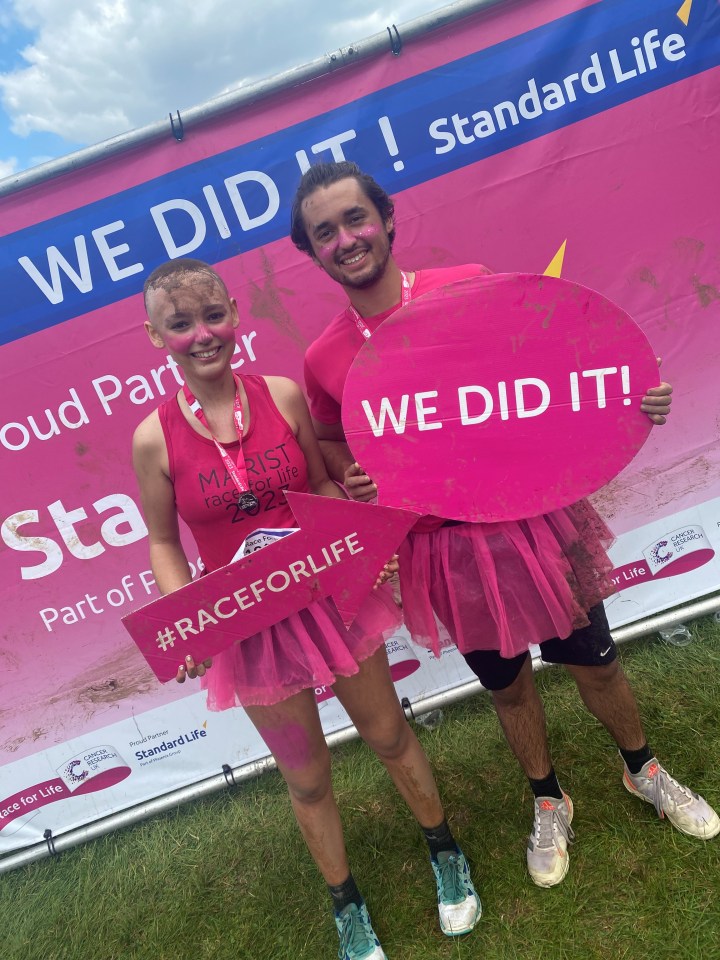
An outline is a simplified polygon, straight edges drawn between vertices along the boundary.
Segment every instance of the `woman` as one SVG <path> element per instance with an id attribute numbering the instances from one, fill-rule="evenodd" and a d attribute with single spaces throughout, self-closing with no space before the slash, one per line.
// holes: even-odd
<path id="1" fill-rule="evenodd" d="M 178 514 L 188 523 L 209 573 L 231 561 L 248 534 L 260 527 L 288 528 L 295 521 L 272 472 L 280 460 L 290 489 L 343 498 L 345 494 L 327 475 L 302 393 L 295 383 L 282 377 L 235 376 L 230 366 L 239 322 L 237 307 L 217 273 L 202 261 L 178 259 L 158 267 L 145 281 L 146 330 L 153 345 L 169 354 L 183 371 L 186 386 L 139 425 L 133 440 L 133 456 L 149 533 L 151 566 L 162 594 L 182 588 L 192 577 L 179 537 Z M 340 820 L 331 785 L 329 754 L 322 732 L 313 688 L 330 684 L 364 740 L 376 752 L 425 833 L 436 878 L 441 929 L 451 937 L 472 930 L 481 912 L 465 859 L 448 828 L 428 760 L 403 715 L 390 676 L 383 640 L 398 624 L 391 596 L 382 588 L 369 597 L 349 634 L 332 606 L 323 600 L 242 642 L 210 661 L 196 665 L 190 657 L 178 670 L 177 681 L 199 676 L 208 692 L 208 708 L 218 710 L 241 704 L 273 755 L 288 787 L 294 812 L 310 852 L 329 887 L 334 906 L 342 960 L 381 960 L 385 957 L 349 868 Z M 208 477 L 222 477 L 226 469 L 222 492 L 208 495 Z"/>

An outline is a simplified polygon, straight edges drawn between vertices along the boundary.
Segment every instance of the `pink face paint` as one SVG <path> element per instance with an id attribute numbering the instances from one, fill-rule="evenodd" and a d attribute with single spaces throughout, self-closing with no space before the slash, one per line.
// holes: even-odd
<path id="1" fill-rule="evenodd" d="M 258 732 L 278 763 L 294 770 L 300 769 L 308 765 L 312 757 L 312 748 L 309 737 L 305 729 L 299 724 L 288 723 L 278 728 L 259 727 Z"/>
<path id="2" fill-rule="evenodd" d="M 185 354 L 189 352 L 193 345 L 195 340 L 195 333 L 183 331 L 176 333 L 171 330 L 163 331 L 163 339 L 168 349 L 174 353 Z"/>
<path id="3" fill-rule="evenodd" d="M 317 252 L 318 260 L 334 261 L 339 247 L 352 247 L 357 240 L 363 240 L 372 241 L 382 232 L 382 224 L 367 224 L 355 229 L 342 226 L 335 237 L 327 244 L 320 246 Z"/>
<path id="4" fill-rule="evenodd" d="M 168 349 L 179 356 L 187 355 L 198 349 L 202 350 L 212 343 L 224 345 L 235 341 L 234 313 L 224 291 L 213 281 L 202 280 L 179 283 L 170 289 L 157 291 L 152 298 L 153 320 Z"/>
<path id="5" fill-rule="evenodd" d="M 371 224 L 363 227 L 355 232 L 355 237 L 368 238 L 373 238 L 381 232 L 381 226 L 378 224 Z"/>
<path id="6" fill-rule="evenodd" d="M 334 241 L 320 247 L 317 252 L 317 257 L 322 261 L 330 261 L 334 260 L 335 255 L 338 245 L 337 239 L 332 240 Z"/>
<path id="7" fill-rule="evenodd" d="M 173 353 L 181 356 L 190 354 L 194 350 L 207 348 L 208 344 L 224 345 L 235 341 L 235 332 L 230 316 L 226 322 L 209 327 L 203 322 L 199 322 L 193 327 L 176 331 L 169 329 L 163 331 L 163 338 L 168 349 Z"/>

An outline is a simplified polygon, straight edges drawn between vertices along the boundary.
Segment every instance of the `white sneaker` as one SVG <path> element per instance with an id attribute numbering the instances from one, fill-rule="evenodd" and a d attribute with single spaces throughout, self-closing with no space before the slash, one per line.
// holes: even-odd
<path id="1" fill-rule="evenodd" d="M 625 764 L 623 782 L 629 792 L 654 805 L 659 817 L 668 819 L 678 830 L 687 835 L 702 839 L 710 839 L 720 833 L 720 818 L 713 808 L 701 797 L 676 781 L 653 757 L 642 768 L 638 774 L 632 774 Z"/>
<path id="2" fill-rule="evenodd" d="M 546 888 L 559 884 L 566 876 L 569 866 L 568 846 L 574 839 L 574 833 L 570 825 L 573 817 L 573 805 L 569 796 L 564 793 L 562 800 L 549 797 L 540 797 L 535 799 L 535 817 L 533 829 L 528 841 L 527 850 L 527 863 L 530 876 L 536 885 Z"/>

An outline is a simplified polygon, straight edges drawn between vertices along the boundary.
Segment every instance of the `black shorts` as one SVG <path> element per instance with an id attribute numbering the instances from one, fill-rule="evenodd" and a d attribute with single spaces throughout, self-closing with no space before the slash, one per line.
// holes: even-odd
<path id="1" fill-rule="evenodd" d="M 589 624 L 572 632 L 567 639 L 552 638 L 539 645 L 543 662 L 584 666 L 598 666 L 610 663 L 617 658 L 616 646 L 611 636 L 603 604 L 599 603 L 588 611 Z M 527 652 L 512 658 L 502 658 L 498 651 L 478 651 L 463 654 L 465 661 L 487 690 L 504 690 L 515 681 L 529 655 Z"/>

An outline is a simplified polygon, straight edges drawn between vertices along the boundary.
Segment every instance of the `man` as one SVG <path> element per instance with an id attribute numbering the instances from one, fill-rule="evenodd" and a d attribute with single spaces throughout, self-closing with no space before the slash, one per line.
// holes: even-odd
<path id="1" fill-rule="evenodd" d="M 524 637 L 540 640 L 544 661 L 566 664 L 586 705 L 616 741 L 624 762 L 623 784 L 632 794 L 654 804 L 658 813 L 687 835 L 707 839 L 720 833 L 720 818 L 706 802 L 671 777 L 649 750 L 634 695 L 618 662 L 601 601 L 614 591 L 609 576 L 611 565 L 600 546 L 608 530 L 586 501 L 552 514 L 514 524 L 468 524 L 423 517 L 400 550 L 401 582 L 410 633 L 427 642 L 427 630 L 409 597 L 437 614 L 470 666 L 491 694 L 506 738 L 530 782 L 535 798 L 535 818 L 527 849 L 528 868 L 534 883 L 546 888 L 559 883 L 567 873 L 573 806 L 558 782 L 549 753 L 543 706 L 534 684 L 531 661 L 526 648 L 516 656 L 500 657 L 508 623 Z M 351 456 L 340 422 L 342 390 L 351 362 L 365 339 L 403 303 L 455 280 L 489 272 L 480 265 L 403 273 L 391 254 L 395 233 L 393 202 L 379 185 L 353 163 L 343 162 L 312 166 L 303 177 L 293 202 L 291 236 L 297 247 L 308 253 L 329 276 L 345 288 L 350 304 L 309 348 L 306 357 L 306 382 L 314 423 L 331 476 L 344 483 L 354 499 L 370 500 L 377 488 Z M 655 424 L 663 424 L 669 411 L 671 387 L 664 383 L 649 390 L 640 407 Z M 567 618 L 550 616 L 549 609 L 559 596 Z M 547 570 L 555 576 L 555 584 L 537 586 Z M 502 610 L 503 629 L 492 620 L 495 608 Z M 486 647 L 495 630 L 494 650 Z M 491 581 L 498 595 L 489 596 Z"/>

